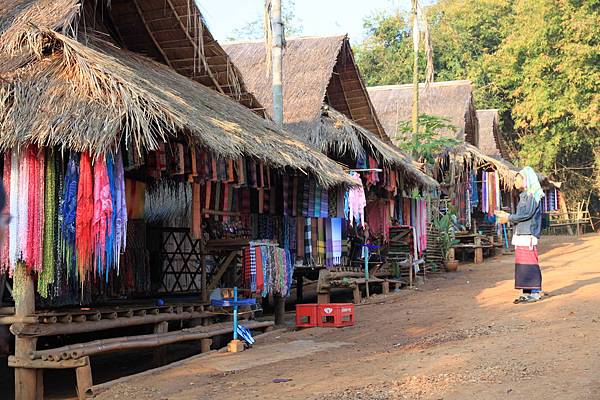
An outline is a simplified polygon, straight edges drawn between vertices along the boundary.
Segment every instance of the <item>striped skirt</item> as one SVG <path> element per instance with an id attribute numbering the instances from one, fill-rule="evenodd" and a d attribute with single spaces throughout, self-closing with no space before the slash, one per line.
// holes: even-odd
<path id="1" fill-rule="evenodd" d="M 537 245 L 530 249 L 529 247 L 515 246 L 515 289 L 537 289 L 541 290 L 542 286 L 542 277 L 540 267 L 539 268 Z"/>

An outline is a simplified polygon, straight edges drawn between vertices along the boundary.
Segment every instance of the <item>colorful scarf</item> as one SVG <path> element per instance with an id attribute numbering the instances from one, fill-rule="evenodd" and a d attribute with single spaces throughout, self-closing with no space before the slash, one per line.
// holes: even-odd
<path id="1" fill-rule="evenodd" d="M 334 264 L 333 259 L 333 249 L 332 234 L 332 230 L 331 219 L 325 219 L 325 239 L 326 237 L 325 250 L 326 253 L 325 258 L 325 265 L 328 267 L 333 267 Z"/>
<path id="2" fill-rule="evenodd" d="M 62 251 L 59 255 L 67 270 L 67 277 L 75 277 L 77 273 L 76 264 L 76 221 L 79 175 L 79 161 L 76 153 L 71 153 L 69 159 L 67 166 L 67 170 L 65 175 L 61 207 L 59 214 L 61 218 L 60 230 L 61 234 L 61 246 Z"/>
<path id="3" fill-rule="evenodd" d="M 317 221 L 318 232 L 317 251 L 318 258 L 320 265 L 324 262 L 326 254 L 325 243 L 325 236 L 324 221 L 322 218 L 318 218 Z"/>
<path id="4" fill-rule="evenodd" d="M 111 186 L 105 159 L 101 157 L 96 160 L 94 167 L 94 172 L 93 177 L 94 181 L 93 188 L 93 216 L 91 232 L 93 240 L 95 257 L 94 271 L 97 276 L 105 276 L 108 281 L 108 272 L 106 259 L 107 247 L 106 239 L 111 233 L 111 224 L 113 209 L 111 194 Z"/>
<path id="5" fill-rule="evenodd" d="M 94 214 L 94 199 L 93 182 L 91 160 L 87 152 L 81 154 L 80 163 L 79 181 L 77 195 L 76 232 L 77 266 L 81 283 L 86 282 L 88 273 L 92 268 L 92 256 L 93 248 L 92 225 Z"/>
<path id="6" fill-rule="evenodd" d="M 45 173 L 44 214 L 43 253 L 43 262 L 42 271 L 39 275 L 37 290 L 42 298 L 48 298 L 48 286 L 54 283 L 55 279 L 56 253 L 56 236 L 58 221 L 58 215 L 57 211 L 58 207 L 57 176 L 57 168 L 56 154 L 52 149 L 48 149 L 46 158 Z"/>

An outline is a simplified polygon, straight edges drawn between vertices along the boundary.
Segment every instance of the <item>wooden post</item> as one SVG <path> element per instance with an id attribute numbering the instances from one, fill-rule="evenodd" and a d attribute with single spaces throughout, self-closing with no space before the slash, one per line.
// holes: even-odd
<path id="1" fill-rule="evenodd" d="M 353 296 L 354 304 L 360 304 L 361 302 L 361 293 L 360 288 L 358 284 L 356 284 L 353 289 Z"/>
<path id="2" fill-rule="evenodd" d="M 475 264 L 479 264 L 483 263 L 483 249 L 481 246 L 482 241 L 480 236 L 476 236 L 474 239 L 475 248 L 474 251 L 474 262 Z"/>
<path id="3" fill-rule="evenodd" d="M 297 283 L 296 288 L 296 302 L 298 303 L 302 303 L 303 301 L 303 276 L 301 275 L 299 275 L 296 280 Z"/>
<path id="4" fill-rule="evenodd" d="M 319 292 L 317 295 L 317 300 L 318 304 L 326 304 L 330 303 L 330 292 L 328 291 L 326 292 Z"/>
<path id="5" fill-rule="evenodd" d="M 156 348 L 153 353 L 153 357 L 155 365 L 160 366 L 164 364 L 167 354 L 165 346 L 161 346 Z M 154 332 L 159 334 L 168 332 L 168 321 L 163 321 L 154 325 Z"/>
<path id="6" fill-rule="evenodd" d="M 206 338 L 200 340 L 201 348 L 201 353 L 205 353 L 209 352 L 212 344 L 212 339 L 208 338 Z"/>
<path id="7" fill-rule="evenodd" d="M 35 369 L 19 368 L 15 368 L 15 399 L 22 400 L 34 400 L 43 399 L 43 377 L 42 373 Z M 19 272 L 15 274 L 15 280 L 21 279 L 20 276 L 25 281 L 16 283 L 23 286 L 23 298 L 16 303 L 15 314 L 16 318 L 29 316 L 35 314 L 35 298 L 34 283 L 32 278 L 27 272 Z M 15 356 L 21 358 L 29 358 L 29 354 L 36 349 L 37 339 L 16 336 L 15 341 Z M 20 265 L 15 268 L 25 268 Z"/>
<path id="8" fill-rule="evenodd" d="M 89 357 L 85 357 L 87 362 L 85 366 L 77 367 L 75 370 L 76 374 L 77 386 L 78 400 L 86 400 L 86 393 L 93 385 L 92 373 L 90 364 Z"/>
<path id="9" fill-rule="evenodd" d="M 382 282 L 382 293 L 385 295 L 389 294 L 389 281 L 385 280 L 386 281 Z"/>
<path id="10" fill-rule="evenodd" d="M 280 326 L 285 325 L 285 299 L 282 295 L 275 294 L 274 297 L 274 315 L 275 325 Z"/>

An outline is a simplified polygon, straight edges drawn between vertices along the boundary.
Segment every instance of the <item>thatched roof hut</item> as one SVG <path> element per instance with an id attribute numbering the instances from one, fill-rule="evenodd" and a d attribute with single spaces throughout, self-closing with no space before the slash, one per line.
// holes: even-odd
<path id="1" fill-rule="evenodd" d="M 355 62 L 348 38 L 344 36 L 287 38 L 283 59 L 284 123 L 286 128 L 315 147 L 330 154 L 341 155 L 347 151 L 356 156 L 363 151 L 362 146 L 366 145 L 379 155 L 385 164 L 399 167 L 407 178 L 419 186 L 429 188 L 436 185 L 431 178 L 420 171 L 407 156 L 394 146 L 384 130 L 375 112 Z M 237 68 L 241 71 L 249 91 L 266 107 L 267 114 L 272 108 L 271 71 L 267 68 L 265 44 L 257 41 L 232 42 L 223 46 Z"/>
<path id="2" fill-rule="evenodd" d="M 413 181 L 417 181 L 429 188 L 434 188 L 438 186 L 436 181 L 422 172 L 414 160 L 400 151 L 394 146 L 389 145 L 364 128 L 333 108 L 324 105 L 318 129 L 310 132 L 306 138 L 310 144 L 327 154 L 332 154 L 338 156 L 350 155 L 354 158 L 365 157 L 364 149 L 368 148 L 372 154 L 379 157 L 385 165 L 401 168 Z"/>
<path id="3" fill-rule="evenodd" d="M 486 110 L 477 110 L 477 115 L 479 123 L 479 149 L 487 155 L 494 157 L 500 157 L 506 160 L 510 160 L 509 154 L 500 132 L 499 125 L 499 115 L 497 109 L 488 109 Z"/>
<path id="4" fill-rule="evenodd" d="M 0 149 L 6 149 L 30 143 L 101 153 L 116 147 L 125 139 L 139 150 L 151 150 L 168 137 L 181 136 L 224 157 L 251 156 L 280 168 L 292 167 L 312 174 L 325 186 L 350 182 L 339 165 L 228 97 L 189 79 L 166 66 L 113 45 L 117 40 L 107 32 L 93 34 L 78 22 L 80 6 L 77 0 L 11 0 L 0 8 L 0 139 Z M 104 26 L 109 27 L 110 20 L 106 20 Z"/>
<path id="5" fill-rule="evenodd" d="M 445 132 L 447 135 L 462 141 L 463 140 L 476 146 L 478 142 L 478 127 L 477 116 L 473 100 L 471 81 L 461 80 L 459 81 L 438 82 L 427 85 L 419 83 L 419 113 L 449 118 L 451 124 L 457 127 L 454 132 Z M 396 136 L 399 123 L 403 121 L 410 121 L 412 113 L 412 84 L 371 87 L 368 88 L 369 95 L 377 113 L 388 135 L 392 138 Z"/>
<path id="6" fill-rule="evenodd" d="M 347 36 L 286 38 L 283 60 L 283 72 L 284 122 L 291 131 L 301 134 L 315 129 L 319 123 L 322 105 L 326 104 L 339 111 L 362 126 L 385 140 L 385 133 L 371 103 L 358 69 Z M 245 41 L 224 44 L 223 47 L 236 67 L 240 70 L 248 89 L 265 107 L 268 113 L 272 111 L 271 72 L 267 67 L 265 46 L 263 41 Z"/>

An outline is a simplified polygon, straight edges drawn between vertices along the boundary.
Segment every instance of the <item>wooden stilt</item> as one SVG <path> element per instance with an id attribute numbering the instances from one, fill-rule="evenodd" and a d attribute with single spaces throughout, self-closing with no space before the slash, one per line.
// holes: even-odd
<path id="1" fill-rule="evenodd" d="M 382 282 L 382 293 L 385 295 L 389 294 L 389 281 L 385 280 L 387 281 Z"/>
<path id="2" fill-rule="evenodd" d="M 43 394 L 43 381 L 42 374 L 39 374 L 37 370 L 24 368 L 15 368 L 15 399 L 22 400 L 37 400 L 42 398 Z M 35 301 L 34 282 L 29 274 L 25 274 L 23 283 L 17 283 L 23 286 L 23 298 L 16 304 L 15 311 L 16 317 L 26 317 L 35 313 Z M 29 358 L 30 353 L 36 350 L 37 339 L 16 336 L 15 341 L 15 357 Z M 21 265 L 16 268 L 24 268 Z"/>
<path id="3" fill-rule="evenodd" d="M 166 351 L 167 349 L 163 346 L 162 346 L 155 349 L 153 353 L 154 365 L 160 366 L 164 364 L 166 359 L 167 352 Z M 164 321 L 154 325 L 154 333 L 159 334 L 168 333 L 168 322 Z"/>
<path id="4" fill-rule="evenodd" d="M 212 339 L 207 338 L 205 339 L 201 339 L 200 343 L 201 345 L 201 352 L 204 353 L 209 352 L 212 344 Z"/>
<path id="5" fill-rule="evenodd" d="M 353 289 L 354 304 L 360 304 L 361 302 L 361 293 L 360 288 L 358 284 L 356 284 Z"/>
<path id="6" fill-rule="evenodd" d="M 275 325 L 280 326 L 284 325 L 285 323 L 285 298 L 280 295 L 274 295 L 274 315 Z"/>
<path id="7" fill-rule="evenodd" d="M 476 236 L 474 239 L 475 248 L 474 253 L 474 262 L 475 264 L 479 264 L 483 263 L 483 248 L 481 247 L 482 241 L 480 236 Z"/>
<path id="8" fill-rule="evenodd" d="M 86 392 L 93 387 L 93 383 L 91 367 L 89 360 L 89 357 L 86 357 L 86 361 L 87 361 L 85 366 L 78 367 L 75 369 L 76 373 L 77 387 L 78 399 L 82 400 L 86 399 Z"/>
<path id="9" fill-rule="evenodd" d="M 328 292 L 321 292 L 317 294 L 317 300 L 318 304 L 326 304 L 330 303 L 330 293 Z"/>

